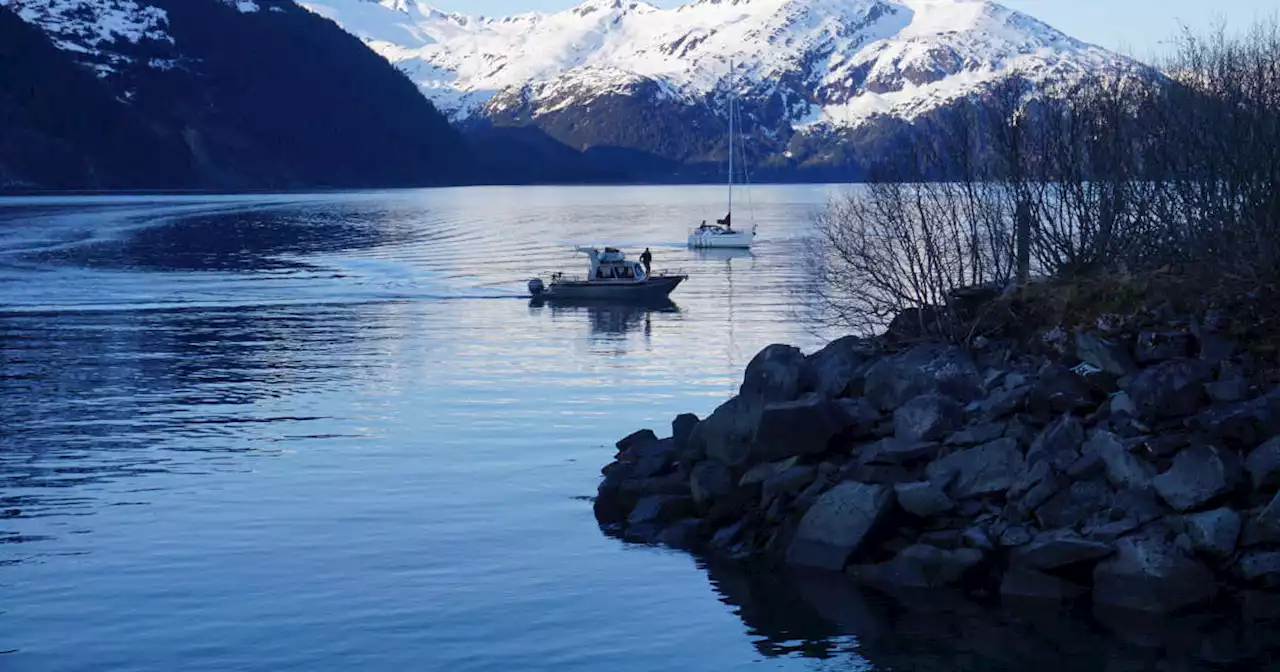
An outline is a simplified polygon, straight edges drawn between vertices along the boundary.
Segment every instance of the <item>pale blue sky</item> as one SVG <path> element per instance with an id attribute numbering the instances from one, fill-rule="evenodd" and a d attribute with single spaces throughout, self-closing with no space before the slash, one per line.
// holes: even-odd
<path id="1" fill-rule="evenodd" d="M 1177 32 L 1182 24 L 1202 29 L 1224 20 L 1228 28 L 1247 26 L 1257 18 L 1272 17 L 1280 8 L 1280 0 L 1004 0 L 1004 5 L 1030 14 L 1077 38 L 1142 58 L 1163 52 L 1161 42 Z M 427 0 L 428 4 L 443 10 L 476 15 L 499 16 L 527 11 L 552 11 L 565 9 L 581 3 L 574 0 Z M 673 6 L 682 4 L 681 0 L 649 0 L 657 6 Z"/>

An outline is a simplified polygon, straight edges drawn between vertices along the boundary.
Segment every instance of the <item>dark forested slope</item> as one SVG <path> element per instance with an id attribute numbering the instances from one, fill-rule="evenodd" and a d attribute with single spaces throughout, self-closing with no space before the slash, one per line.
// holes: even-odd
<path id="1" fill-rule="evenodd" d="M 105 40 L 83 37 L 119 23 L 120 6 L 97 0 L 45 0 L 0 8 L 0 185 L 39 188 L 270 188 L 409 186 L 466 182 L 474 175 L 464 140 L 402 74 L 336 25 L 285 0 L 229 3 L 218 0 L 146 0 L 152 27 Z"/>

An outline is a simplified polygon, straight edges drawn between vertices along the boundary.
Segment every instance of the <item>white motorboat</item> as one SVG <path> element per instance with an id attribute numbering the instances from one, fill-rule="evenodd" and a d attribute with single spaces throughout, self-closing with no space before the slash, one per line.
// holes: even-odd
<path id="1" fill-rule="evenodd" d="M 729 118 L 728 182 L 728 212 L 724 218 L 716 220 L 716 224 L 708 225 L 704 220 L 701 225 L 690 232 L 687 243 L 690 248 L 750 248 L 756 236 L 756 227 L 753 222 L 750 230 L 734 229 L 731 222 L 733 205 L 735 139 L 734 131 L 739 112 L 736 94 L 733 89 L 733 65 L 731 61 L 730 65 L 728 118 Z M 745 185 L 745 152 L 742 152 L 743 175 Z"/>
<path id="2" fill-rule="evenodd" d="M 626 259 L 625 254 L 616 248 L 606 247 L 603 252 L 595 248 L 579 247 L 574 250 L 586 254 L 590 260 L 587 277 L 572 277 L 559 273 L 552 274 L 549 283 L 545 283 L 539 278 L 534 278 L 527 283 L 530 293 L 535 300 L 559 300 L 580 301 L 584 300 L 635 301 L 650 301 L 664 299 L 688 276 L 680 274 L 650 274 L 643 264 Z"/>

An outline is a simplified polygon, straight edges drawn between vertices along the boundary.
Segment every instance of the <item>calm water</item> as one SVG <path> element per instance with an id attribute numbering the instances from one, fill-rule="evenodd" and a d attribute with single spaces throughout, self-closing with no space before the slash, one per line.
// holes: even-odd
<path id="1" fill-rule="evenodd" d="M 964 612 L 907 616 L 844 588 L 704 566 L 685 554 L 623 544 L 598 532 L 589 501 L 615 439 L 642 425 L 664 431 L 679 411 L 708 412 L 731 394 L 749 357 L 769 343 L 819 344 L 788 295 L 807 281 L 797 253 L 805 244 L 808 216 L 835 191 L 825 187 L 769 187 L 751 192 L 760 239 L 753 253 L 694 253 L 682 247 L 688 225 L 721 214 L 719 188 L 472 189 L 303 196 L 15 199 L 0 206 L 0 543 L 0 670 L 437 670 L 1020 669 L 1037 661 L 1070 659 L 1093 671 L 1110 658 L 1106 647 L 1078 650 L 1091 634 L 1025 636 L 1018 646 L 981 646 L 1020 627 Z M 585 242 L 653 249 L 658 269 L 684 269 L 691 277 L 664 310 L 532 307 L 520 294 L 531 274 L 583 266 L 570 247 Z"/>

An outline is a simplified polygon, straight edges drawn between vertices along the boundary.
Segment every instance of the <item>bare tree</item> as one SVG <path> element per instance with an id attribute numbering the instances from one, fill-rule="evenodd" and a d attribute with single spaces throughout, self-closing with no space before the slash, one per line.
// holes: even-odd
<path id="1" fill-rule="evenodd" d="M 1128 66 L 1088 76 L 1070 86 L 1033 91 L 1025 80 L 1014 76 L 979 97 L 959 101 L 929 130 L 930 138 L 903 155 L 884 181 L 847 193 L 820 215 L 813 266 L 820 275 L 818 298 L 831 321 L 869 331 L 881 330 L 894 316 L 913 315 L 923 332 L 955 338 L 965 332 L 951 300 L 957 289 L 968 285 L 1024 283 L 1035 273 L 1063 276 L 1124 268 L 1136 272 L 1172 264 L 1195 264 L 1202 273 L 1275 278 L 1280 260 L 1280 21 L 1271 19 L 1240 38 L 1229 38 L 1221 30 L 1203 39 L 1186 33 L 1162 71 Z"/>

